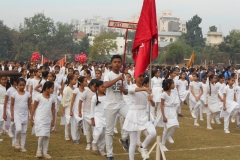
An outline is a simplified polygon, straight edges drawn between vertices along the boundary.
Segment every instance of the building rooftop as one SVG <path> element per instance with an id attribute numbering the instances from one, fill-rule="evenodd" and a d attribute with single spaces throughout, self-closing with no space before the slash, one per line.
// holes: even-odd
<path id="1" fill-rule="evenodd" d="M 160 36 L 179 36 L 179 38 L 182 34 L 182 32 L 163 32 L 159 31 L 158 34 Z"/>
<path id="2" fill-rule="evenodd" d="M 80 39 L 86 36 L 86 33 L 84 32 L 77 32 L 79 33 L 74 33 L 73 35 L 73 39 L 74 38 Z"/>
<path id="3" fill-rule="evenodd" d="M 159 47 L 162 48 L 167 46 L 172 42 L 157 42 L 159 43 Z"/>

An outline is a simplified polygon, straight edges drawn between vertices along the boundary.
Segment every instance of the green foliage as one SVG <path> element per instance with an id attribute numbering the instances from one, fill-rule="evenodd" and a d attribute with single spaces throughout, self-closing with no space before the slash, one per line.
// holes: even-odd
<path id="1" fill-rule="evenodd" d="M 214 24 L 214 26 L 210 26 L 209 29 L 210 32 L 217 32 L 217 28 Z"/>
<path id="2" fill-rule="evenodd" d="M 100 57 L 101 57 L 102 61 L 107 54 L 108 56 L 110 52 L 116 50 L 117 48 L 116 40 L 115 42 L 114 40 L 116 39 L 117 35 L 112 32 L 107 32 L 109 33 L 100 33 L 97 37 L 96 35 L 93 41 L 93 46 L 90 47 L 90 54 L 89 56 L 91 60 L 95 60 Z"/>
<path id="3" fill-rule="evenodd" d="M 184 38 L 187 44 L 191 46 L 191 47 L 195 47 L 199 46 L 200 47 L 204 47 L 205 45 L 205 44 L 202 32 L 202 28 L 198 26 L 201 24 L 202 20 L 198 15 L 196 15 L 192 18 L 186 23 L 187 33 L 183 33 L 182 38 Z"/>
<path id="4" fill-rule="evenodd" d="M 181 63 L 184 59 L 184 49 L 182 45 L 178 43 L 173 43 L 169 45 L 168 48 L 168 49 L 165 55 L 164 56 L 165 62 L 168 64 L 174 64 Z"/>
<path id="5" fill-rule="evenodd" d="M 234 30 L 230 32 L 229 35 L 228 34 L 225 38 L 224 36 L 224 42 L 222 42 L 219 46 L 219 51 L 224 52 L 236 53 L 240 53 L 240 31 L 236 31 Z"/>

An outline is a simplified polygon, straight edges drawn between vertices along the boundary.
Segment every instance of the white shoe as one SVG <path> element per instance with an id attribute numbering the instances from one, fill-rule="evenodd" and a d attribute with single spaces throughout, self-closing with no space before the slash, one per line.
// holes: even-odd
<path id="1" fill-rule="evenodd" d="M 91 145 L 89 144 L 87 144 L 86 150 L 90 150 L 91 149 Z"/>
<path id="2" fill-rule="evenodd" d="M 234 123 L 235 121 L 235 117 L 231 117 L 231 122 Z"/>
<path id="3" fill-rule="evenodd" d="M 99 154 L 102 156 L 106 156 L 107 154 L 103 151 L 99 151 Z"/>
<path id="4" fill-rule="evenodd" d="M 98 150 L 97 145 L 96 143 L 92 143 L 92 149 L 93 151 L 97 151 Z M 87 148 L 86 149 L 87 151 Z"/>
<path id="5" fill-rule="evenodd" d="M 44 154 L 43 157 L 47 159 L 51 159 L 52 157 L 48 154 Z"/>
<path id="6" fill-rule="evenodd" d="M 12 137 L 13 139 L 14 135 L 11 129 L 9 129 L 8 134 L 11 139 Z"/>
<path id="7" fill-rule="evenodd" d="M 196 116 L 192 110 L 191 113 L 191 114 L 194 119 L 196 118 Z"/>
<path id="8" fill-rule="evenodd" d="M 194 123 L 195 126 L 201 126 L 197 123 Z"/>
<path id="9" fill-rule="evenodd" d="M 36 156 L 37 158 L 41 158 L 43 156 L 41 151 L 37 151 Z"/>
<path id="10" fill-rule="evenodd" d="M 162 146 L 163 151 L 165 152 L 170 151 L 166 148 L 165 144 L 164 146 Z"/>
<path id="11" fill-rule="evenodd" d="M 21 147 L 19 143 L 15 143 L 14 147 L 15 145 L 15 149 L 21 149 Z"/>
<path id="12" fill-rule="evenodd" d="M 215 124 L 215 123 L 214 119 L 211 119 L 211 123 L 214 124 Z"/>
<path id="13" fill-rule="evenodd" d="M 220 124 L 218 125 L 223 124 L 219 121 L 216 121 L 216 124 Z"/>
<path id="14" fill-rule="evenodd" d="M 173 145 L 174 141 L 170 135 L 168 138 L 169 143 L 172 143 Z"/>
<path id="15" fill-rule="evenodd" d="M 139 147 L 138 150 L 140 152 L 143 159 L 148 159 L 149 157 L 149 155 L 147 149 Z"/>
<path id="16" fill-rule="evenodd" d="M 117 135 L 118 131 L 117 128 L 114 128 L 114 133 L 116 133 Z"/>
<path id="17" fill-rule="evenodd" d="M 207 128 L 208 130 L 212 130 L 213 128 L 209 126 Z"/>
<path id="18" fill-rule="evenodd" d="M 229 130 L 225 130 L 225 133 L 228 134 L 231 132 Z"/>
<path id="19" fill-rule="evenodd" d="M 204 121 L 204 119 L 202 118 L 199 119 L 202 121 Z"/>
<path id="20" fill-rule="evenodd" d="M 65 140 L 68 141 L 71 139 L 69 137 L 65 137 Z"/>
<path id="21" fill-rule="evenodd" d="M 26 152 L 28 151 L 24 148 L 21 148 L 20 151 L 22 152 Z"/>

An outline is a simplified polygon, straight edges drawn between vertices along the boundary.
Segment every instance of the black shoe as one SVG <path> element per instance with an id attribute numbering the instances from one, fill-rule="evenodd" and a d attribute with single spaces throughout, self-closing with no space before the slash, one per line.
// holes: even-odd
<path id="1" fill-rule="evenodd" d="M 127 141 L 128 140 L 124 141 L 121 139 L 119 139 L 119 141 L 122 145 L 124 150 L 127 152 L 129 152 L 129 147 Z"/>
<path id="2" fill-rule="evenodd" d="M 106 157 L 106 160 L 114 160 L 114 157 Z"/>
<path id="3" fill-rule="evenodd" d="M 180 112 L 178 115 L 179 117 L 183 117 L 183 116 Z"/>

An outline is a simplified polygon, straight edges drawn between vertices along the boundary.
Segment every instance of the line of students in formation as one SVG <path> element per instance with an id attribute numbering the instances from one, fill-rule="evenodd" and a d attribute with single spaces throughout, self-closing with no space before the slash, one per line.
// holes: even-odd
<path id="1" fill-rule="evenodd" d="M 22 152 L 26 152 L 25 146 L 27 129 L 29 119 L 32 126 L 32 133 L 38 137 L 38 144 L 36 157 L 44 157 L 50 160 L 51 156 L 48 153 L 48 149 L 50 132 L 56 133 L 56 119 L 60 104 L 62 104 L 62 111 L 61 124 L 65 126 L 65 140 L 70 141 L 70 133 L 74 144 L 79 144 L 80 134 L 81 129 L 86 137 L 86 150 L 93 150 L 103 156 L 108 160 L 114 159 L 113 148 L 113 134 L 117 132 L 116 125 L 120 118 L 121 126 L 121 137 L 119 141 L 123 147 L 123 149 L 129 153 L 129 159 L 134 160 L 136 145 L 143 159 L 149 159 L 147 148 L 150 142 L 156 138 L 156 131 L 155 127 L 163 127 L 162 144 L 163 151 L 169 151 L 166 147 L 166 142 L 174 143 L 172 136 L 179 127 L 178 116 L 182 116 L 181 111 L 181 105 L 189 99 L 189 106 L 191 114 L 194 120 L 194 125 L 199 127 L 198 119 L 203 120 L 202 114 L 206 112 L 207 118 L 207 129 L 213 129 L 211 123 L 221 124 L 220 118 L 224 117 L 224 132 L 229 134 L 229 120 L 236 121 L 238 126 L 240 125 L 239 117 L 240 89 L 240 82 L 234 72 L 228 79 L 228 83 L 226 86 L 224 75 L 219 75 L 217 80 L 215 75 L 210 71 L 202 76 L 202 82 L 198 82 L 198 74 L 192 72 L 189 76 L 178 68 L 174 68 L 165 72 L 162 78 L 159 70 L 153 71 L 153 77 L 149 84 L 149 78 L 143 73 L 133 81 L 134 69 L 124 75 L 120 71 L 122 60 L 120 56 L 114 55 L 111 60 L 111 65 L 112 69 L 105 72 L 103 77 L 101 70 L 96 69 L 94 75 L 84 66 L 82 71 L 67 68 L 68 74 L 65 78 L 60 72 L 62 68 L 57 65 L 50 71 L 42 71 L 41 67 L 35 70 L 21 69 L 22 77 L 12 77 L 0 76 L 0 132 L 7 132 L 12 139 L 11 145 Z M 146 137 L 142 142 L 140 138 L 142 130 Z M 190 81 L 190 85 L 186 79 L 187 75 Z M 10 81 L 11 87 L 6 86 Z M 0 141 L 3 140 L 0 134 Z"/>

